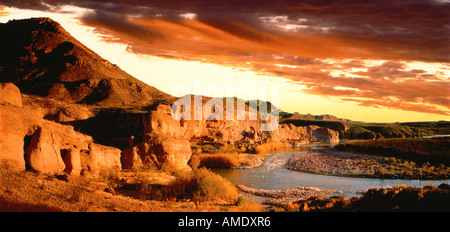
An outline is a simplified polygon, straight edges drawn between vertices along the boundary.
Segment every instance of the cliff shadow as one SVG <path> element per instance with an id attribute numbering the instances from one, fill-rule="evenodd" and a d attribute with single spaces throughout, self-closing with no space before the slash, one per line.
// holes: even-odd
<path id="1" fill-rule="evenodd" d="M 93 117 L 83 120 L 77 120 L 66 122 L 60 122 L 61 124 L 73 126 L 74 130 L 92 137 L 96 143 L 108 146 L 116 147 L 120 149 L 128 148 L 130 139 L 133 136 L 139 135 L 143 133 L 143 119 L 144 113 L 113 113 L 109 112 L 107 113 L 100 113 Z"/>

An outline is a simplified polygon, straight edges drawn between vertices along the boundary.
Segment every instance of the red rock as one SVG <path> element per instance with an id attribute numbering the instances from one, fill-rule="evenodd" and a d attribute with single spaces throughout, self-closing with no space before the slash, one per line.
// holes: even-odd
<path id="1" fill-rule="evenodd" d="M 20 91 L 18 87 L 11 83 L 0 83 L 0 104 L 7 104 L 21 108 L 22 106 L 22 100 Z"/>
<path id="2" fill-rule="evenodd" d="M 90 172 L 91 174 L 98 175 L 101 170 L 121 170 L 122 164 L 121 166 L 120 158 L 121 154 L 121 150 L 116 148 L 102 145 L 94 143 L 90 143 L 88 147 L 88 152 L 81 153 L 81 164 L 84 172 Z"/>
<path id="3" fill-rule="evenodd" d="M 39 127 L 35 132 L 32 137 L 29 145 L 26 151 L 26 158 L 31 170 L 44 173 L 53 174 L 61 172 L 65 169 L 65 165 L 62 159 L 60 151 L 59 142 L 59 137 L 48 129 L 47 128 Z"/>
<path id="4" fill-rule="evenodd" d="M 124 169 L 131 169 L 136 167 L 136 165 L 141 165 L 141 162 L 145 165 L 154 165 L 160 168 L 165 165 L 168 165 L 177 169 L 189 169 L 188 162 L 192 154 L 190 143 L 187 139 L 161 135 L 155 135 L 157 136 L 152 136 L 137 144 L 133 147 L 122 152 L 122 159 L 121 159 Z M 135 159 L 137 154 L 139 156 L 140 162 Z"/>
<path id="5" fill-rule="evenodd" d="M 65 155 L 63 161 L 64 159 L 65 167 L 64 172 L 68 173 L 68 174 L 77 176 L 80 175 L 82 168 L 81 164 L 80 151 L 79 149 L 73 147 L 68 150 L 67 151 Z"/>
<path id="6" fill-rule="evenodd" d="M 8 162 L 11 169 L 20 171 L 21 170 L 25 170 L 24 149 L 24 139 L 27 132 L 27 128 L 24 124 L 21 117 L 22 117 L 21 111 L 13 111 L 18 108 L 11 106 L 6 106 L 0 105 L 0 160 Z"/>

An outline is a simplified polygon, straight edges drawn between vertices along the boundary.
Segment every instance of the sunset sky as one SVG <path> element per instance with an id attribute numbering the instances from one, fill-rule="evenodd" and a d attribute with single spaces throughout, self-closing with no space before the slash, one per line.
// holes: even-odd
<path id="1" fill-rule="evenodd" d="M 281 1 L 267 0 L 205 0 L 183 1 L 138 0 L 88 1 L 53 0 L 9 1 L 0 0 L 0 22 L 16 19 L 35 17 L 50 17 L 58 22 L 70 33 L 89 48 L 137 78 L 165 92 L 179 96 L 189 93 L 222 96 L 233 95 L 244 98 L 249 98 L 243 93 L 226 91 L 226 86 L 256 86 L 269 89 L 276 85 L 280 91 L 277 103 L 281 110 L 315 115 L 328 114 L 357 121 L 382 122 L 450 120 L 450 0 L 381 0 L 373 1 L 285 0 Z M 200 82 L 204 87 L 215 86 L 216 94 L 195 87 Z M 184 86 L 185 91 L 174 92 L 177 86 Z"/>

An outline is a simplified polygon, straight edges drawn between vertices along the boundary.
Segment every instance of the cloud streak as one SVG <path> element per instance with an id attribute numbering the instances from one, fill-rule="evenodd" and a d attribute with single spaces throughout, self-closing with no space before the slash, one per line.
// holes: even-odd
<path id="1" fill-rule="evenodd" d="M 114 36 L 115 40 L 105 37 L 109 41 L 126 43 L 130 52 L 154 55 L 173 59 L 194 60 L 250 69 L 289 79 L 306 87 L 306 93 L 336 97 L 342 100 L 355 102 L 362 106 L 383 107 L 445 115 L 450 115 L 449 82 L 448 78 L 450 45 L 449 41 L 450 27 L 449 22 L 450 2 L 432 0 L 329 1 L 323 0 L 288 1 L 257 0 L 237 1 L 202 0 L 184 1 L 180 0 L 166 1 L 123 0 L 99 1 L 44 0 L 40 1 L 6 1 L 4 5 L 30 9 L 57 10 L 59 6 L 70 5 L 91 9 L 90 13 L 83 16 L 80 20 L 87 25 L 98 28 L 99 32 Z M 439 69 L 432 71 L 420 67 L 410 68 L 409 63 L 418 62 L 440 64 Z M 367 62 L 371 60 L 383 61 L 374 65 Z"/>

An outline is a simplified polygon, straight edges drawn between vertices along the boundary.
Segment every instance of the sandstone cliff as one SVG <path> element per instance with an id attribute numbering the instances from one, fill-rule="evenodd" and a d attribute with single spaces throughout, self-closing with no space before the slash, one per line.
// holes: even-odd
<path id="1" fill-rule="evenodd" d="M 17 170 L 31 170 L 40 172 L 53 174 L 62 172 L 68 166 L 84 165 L 86 167 L 82 171 L 97 173 L 104 168 L 108 169 L 113 168 L 120 169 L 120 150 L 115 148 L 95 144 L 92 137 L 75 131 L 72 126 L 60 124 L 44 119 L 44 113 L 29 105 L 11 104 L 11 99 L 17 99 L 12 102 L 18 102 L 21 97 L 20 91 L 12 84 L 1 84 L 5 88 L 0 88 L 0 94 L 9 98 L 0 98 L 0 160 L 12 163 L 11 167 Z M 88 158 L 83 160 L 78 155 L 78 158 L 73 155 L 74 151 L 84 151 Z M 72 157 L 70 159 L 64 157 L 69 149 Z M 96 162 L 102 165 L 95 165 Z M 92 147 L 96 147 L 95 151 Z"/>

